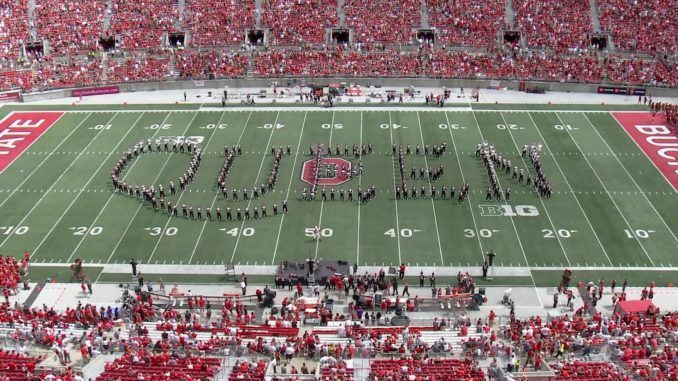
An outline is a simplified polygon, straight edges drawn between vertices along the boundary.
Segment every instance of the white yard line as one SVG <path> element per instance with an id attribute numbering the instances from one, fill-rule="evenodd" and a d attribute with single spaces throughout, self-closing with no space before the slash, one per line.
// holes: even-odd
<path id="1" fill-rule="evenodd" d="M 459 154 L 457 150 L 456 144 L 450 127 L 450 123 L 448 114 L 446 111 L 445 115 L 447 124 L 447 129 L 450 135 L 451 141 L 457 157 L 457 161 L 460 172 L 462 178 L 462 182 L 465 184 L 466 182 L 464 174 L 461 163 L 459 159 Z M 479 231 L 476 219 L 473 210 L 473 206 L 471 200 L 471 193 L 466 197 L 468 197 L 468 202 L 474 226 L 475 231 L 478 232 Z M 481 262 L 484 262 L 485 258 L 485 253 L 483 248 L 482 241 L 479 234 L 475 233 L 479 245 L 481 258 Z M 461 189 L 458 190 L 461 191 Z"/>
<path id="2" fill-rule="evenodd" d="M 543 207 L 550 225 L 555 233 L 556 232 L 555 236 L 567 262 L 568 266 L 572 265 L 564 247 L 560 237 L 554 224 L 551 218 L 545 203 L 541 196 L 537 195 Z M 511 138 L 518 153 L 523 166 L 528 173 L 532 170 L 526 163 L 523 157 L 520 153 L 521 149 L 517 143 L 512 133 L 510 128 L 505 129 L 508 131 Z M 508 123 L 502 112 L 500 112 L 501 117 L 504 122 L 505 126 L 508 126 Z"/>
<path id="3" fill-rule="evenodd" d="M 396 197 L 394 197 L 395 208 L 396 226 L 396 233 L 398 253 L 398 263 L 403 263 L 402 260 L 400 238 L 399 218 L 398 209 L 398 201 Z M 397 163 L 396 161 L 397 157 L 392 155 L 392 161 L 391 165 L 393 173 L 393 181 L 394 189 L 393 187 L 394 194 L 397 187 L 396 182 L 396 172 L 395 167 Z M 392 148 L 394 144 L 393 139 L 393 133 L 391 113 L 389 109 L 388 113 L 389 123 L 390 143 Z M 399 155 L 399 151 L 397 149 L 395 153 Z"/>
<path id="4" fill-rule="evenodd" d="M 11 194 L 0 203 L 0 208 L 14 195 L 16 191 L 20 189 L 35 173 L 39 169 L 41 168 L 43 164 L 47 162 L 50 158 L 79 128 L 92 114 L 88 114 L 76 127 L 74 127 L 71 131 L 39 164 L 29 175 L 24 177 L 23 181 L 11 192 Z M 65 113 L 60 116 L 58 120 L 53 123 L 56 124 Z M 23 153 L 27 152 L 30 147 L 29 145 Z M 8 165 L 3 171 L 7 169 L 10 166 Z M 46 133 L 40 136 L 44 136 L 47 132 L 44 132 Z M 39 139 L 36 139 L 32 144 Z M 54 125 L 51 127 L 49 128 L 54 128 Z"/>
<path id="5" fill-rule="evenodd" d="M 159 235 L 155 245 L 147 261 L 149 264 L 151 261 L 162 239 L 166 235 L 162 233 L 166 231 L 173 216 L 170 213 L 165 224 Z M 215 126 L 205 144 L 204 148 L 206 151 L 214 135 L 218 128 Z M 183 196 L 186 192 L 186 190 L 190 184 L 187 184 L 183 191 L 182 190 L 176 202 L 175 206 L 178 206 Z M 186 135 L 192 124 L 199 113 L 196 113 L 187 126 L 185 130 L 182 135 Z M 223 117 L 224 113 L 223 112 L 219 120 Z"/>
<path id="6" fill-rule="evenodd" d="M 294 106 L 281 104 L 278 106 L 263 106 L 259 105 L 252 107 L 228 106 L 225 111 L 230 112 L 271 111 L 297 111 L 320 112 L 330 112 L 313 105 L 303 106 Z M 195 112 L 218 111 L 224 111 L 225 108 L 220 107 L 202 107 L 198 109 L 143 109 L 121 110 L 108 109 L 86 110 L 51 110 L 56 111 L 75 113 L 97 113 L 116 112 L 125 113 L 148 112 Z M 546 113 L 560 112 L 567 113 L 608 113 L 610 110 L 564 110 L 558 109 L 540 110 L 518 109 L 487 109 L 485 110 L 473 110 L 475 112 L 484 113 L 482 112 L 492 113 L 502 111 Z M 396 109 L 401 112 L 440 112 L 463 111 L 468 112 L 472 111 L 471 106 L 455 107 L 446 107 L 442 108 L 433 106 L 432 107 L 416 106 L 403 106 Z M 395 109 L 393 106 L 379 107 L 381 106 L 351 106 L 335 105 L 335 109 L 342 111 L 356 112 L 369 111 L 391 111 Z M 638 110 L 622 110 L 614 112 L 627 113 L 632 113 L 640 111 Z"/>
<path id="7" fill-rule="evenodd" d="M 360 231 L 361 209 L 361 204 L 359 201 L 358 206 L 357 223 L 357 227 L 356 260 L 355 265 L 359 267 L 360 253 Z M 361 110 L 360 115 L 360 131 L 359 144 L 358 148 L 360 153 L 361 153 L 360 158 L 361 163 L 363 159 L 362 155 L 363 133 L 363 113 Z M 360 189 L 362 186 L 362 173 L 358 173 L 359 187 Z"/>
<path id="8" fill-rule="evenodd" d="M 112 199 L 117 195 L 117 191 L 114 190 L 91 224 L 89 226 L 87 231 L 91 230 L 95 225 L 98 220 L 105 210 Z M 88 234 L 84 234 L 72 252 L 67 261 L 68 262 L 72 259 L 74 255 L 87 237 L 88 237 Z M 124 180 L 138 162 L 140 160 L 134 160 L 121 179 L 121 181 Z M 141 115 L 135 122 L 132 126 L 132 130 L 134 128 L 145 114 L 146 113 L 141 113 Z M 159 127 L 153 134 L 152 139 L 160 131 Z M 165 120 L 160 124 L 163 125 L 170 113 L 169 112 Z M 120 141 L 124 140 L 124 136 Z"/>
<path id="9" fill-rule="evenodd" d="M 78 160 L 93 142 L 96 141 L 99 136 L 105 129 L 102 129 L 94 136 L 78 155 L 74 158 L 66 169 L 62 171 L 59 177 L 53 182 L 45 193 L 41 197 L 25 215 L 22 219 L 16 226 L 21 226 L 23 223 L 30 215 L 41 203 L 52 188 L 53 189 L 54 185 L 58 183 L 69 170 Z M 13 234 L 9 234 L 0 244 L 1 248 Z M 106 124 L 109 124 L 118 114 L 116 113 L 110 118 Z"/>
<path id="10" fill-rule="evenodd" d="M 567 179 L 556 158 L 553 154 L 549 146 L 536 123 L 532 117 L 530 113 L 527 113 L 535 128 L 539 134 L 542 141 L 544 145 L 548 151 L 560 173 L 568 187 L 570 191 L 586 220 L 598 243 L 604 254 L 611 266 L 615 266 L 614 265 L 606 251 L 590 220 L 575 193 L 571 185 Z"/>
<path id="11" fill-rule="evenodd" d="M 200 232 L 193 248 L 191 254 L 187 263 L 190 264 L 197 250 L 197 248 L 204 232 L 206 226 L 209 220 L 205 220 L 201 228 Z M 252 115 L 252 112 L 250 112 L 242 130 L 237 140 L 236 147 L 240 145 L 241 141 L 250 119 Z M 210 210 L 214 208 L 216 201 L 220 194 L 221 193 L 217 192 L 216 193 L 210 206 Z M 217 125 L 221 124 L 222 119 L 225 114 L 225 111 L 220 118 Z"/>
<path id="12" fill-rule="evenodd" d="M 328 144 L 331 145 L 332 141 L 333 133 L 334 129 L 335 111 L 332 112 L 330 133 L 329 142 Z M 322 220 L 324 204 L 324 200 L 321 200 L 321 205 L 318 226 L 317 224 L 318 228 L 321 232 L 323 230 L 322 225 Z M 316 237 L 315 253 L 314 258 L 317 259 L 318 257 L 319 244 L 321 239 L 320 236 Z M 331 156 L 330 148 L 328 145 L 328 152 Z M 359 198 L 360 200 L 360 195 Z"/>
<path id="13" fill-rule="evenodd" d="M 568 129 L 564 129 L 567 133 L 578 149 L 581 153 L 583 157 L 603 188 L 606 192 L 609 198 L 624 221 L 627 227 L 631 230 L 633 230 L 628 221 L 621 211 L 618 205 L 614 199 L 609 193 L 607 188 L 604 183 L 601 179 L 583 151 Z M 642 244 L 639 238 L 634 234 L 636 240 L 645 254 L 653 267 L 655 265 L 649 254 Z M 558 113 L 555 113 L 562 126 L 563 122 Z"/>
<path id="14" fill-rule="evenodd" d="M 122 142 L 130 133 L 141 118 L 141 115 L 128 129 L 124 136 L 120 139 L 116 145 L 109 153 L 93 173 L 87 182 L 82 188 L 78 190 L 78 193 L 74 199 L 70 203 L 64 211 L 59 218 L 53 225 L 48 232 L 43 238 L 37 247 L 33 250 L 32 254 L 35 255 L 39 250 L 44 243 L 54 230 L 59 224 L 63 218 L 73 206 L 79 198 L 83 193 L 84 189 L 88 186 L 101 169 L 107 162 L 107 161 L 116 151 Z M 67 261 L 71 259 L 70 255 Z"/>
<path id="15" fill-rule="evenodd" d="M 296 165 L 298 157 L 300 150 L 300 146 L 302 139 L 306 121 L 307 112 L 305 112 L 301 130 L 297 146 L 295 153 L 295 156 L 291 174 L 286 193 L 285 200 L 288 200 L 291 189 L 292 183 L 296 173 Z M 286 214 L 282 213 L 278 231 L 275 244 L 274 249 L 271 265 L 275 265 L 275 260 L 276 256 L 284 220 Z"/>
<path id="16" fill-rule="evenodd" d="M 445 262 L 444 261 L 441 243 L 438 224 L 437 219 L 437 215 L 435 205 L 433 198 L 430 199 L 433 213 L 435 227 L 438 245 L 441 262 L 441 266 L 444 266 Z M 425 146 L 419 112 L 417 112 L 417 117 L 420 135 L 422 146 L 423 147 Z M 426 155 L 424 153 L 425 165 L 427 172 L 429 172 L 429 167 L 428 160 Z M 429 190 L 432 186 L 430 176 L 428 180 Z M 399 232 L 396 233 L 399 234 Z"/>
<path id="17" fill-rule="evenodd" d="M 111 259 L 117 250 L 120 244 L 121 244 L 129 229 L 133 223 L 144 204 L 140 202 L 135 212 L 132 216 L 122 234 L 114 247 L 105 263 L 109 263 Z M 171 157 L 171 153 L 166 160 L 162 167 L 158 172 L 152 183 L 155 184 L 163 172 Z M 169 118 L 173 111 L 169 111 L 161 124 L 162 126 Z M 160 129 L 157 129 L 153 136 L 154 137 L 158 133 Z M 196 112 L 191 122 L 198 114 L 198 112 Z M 187 131 L 188 127 L 184 130 Z M 189 127 L 191 123 L 188 124 Z"/>
<path id="18" fill-rule="evenodd" d="M 655 213 L 674 239 L 674 241 L 678 241 L 675 235 L 664 219 L 659 213 L 653 204 L 649 199 L 645 193 L 640 187 L 634 178 L 622 163 L 617 155 L 616 155 L 607 142 L 602 136 L 594 125 L 586 115 L 582 114 L 586 119 L 593 129 L 603 142 L 607 148 L 614 157 L 638 190 L 643 196 L 651 207 Z M 623 129 L 626 134 L 626 131 L 616 119 L 612 116 L 619 125 L 619 127 Z M 639 147 L 639 148 L 644 154 L 644 151 Z M 647 159 L 654 164 L 651 159 Z M 661 171 L 658 172 L 662 173 Z"/>
<path id="19" fill-rule="evenodd" d="M 259 183 L 259 178 L 263 165 L 266 160 L 268 149 L 271 145 L 272 138 L 274 133 L 277 129 L 277 122 L 280 115 L 280 111 L 278 111 L 272 126 L 268 141 L 263 151 L 262 159 L 254 182 L 254 187 L 257 187 Z M 238 231 L 238 235 L 232 253 L 229 263 L 232 263 L 239 244 L 240 239 L 242 235 L 242 231 L 246 220 L 244 218 Z M 252 197 L 248 201 L 247 208 L 251 207 Z M 250 191 L 247 188 L 246 191 Z"/>
<path id="20" fill-rule="evenodd" d="M 526 264 L 529 268 L 530 265 L 527 259 L 525 251 L 518 231 L 513 216 L 509 216 L 509 218 L 513 227 L 518 243 Z M 536 286 L 533 275 L 530 272 L 530 276 L 532 280 L 537 297 L 541 306 L 544 305 L 542 301 Z M 482 141 L 486 141 L 485 140 L 474 112 L 472 110 L 472 114 L 474 118 L 476 126 L 480 135 Z M 497 176 L 497 180 L 499 183 L 500 192 L 503 192 L 501 185 Z"/>

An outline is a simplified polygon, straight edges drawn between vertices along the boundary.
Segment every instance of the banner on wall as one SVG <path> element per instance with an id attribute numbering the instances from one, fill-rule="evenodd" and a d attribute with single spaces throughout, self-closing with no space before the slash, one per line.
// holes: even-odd
<path id="1" fill-rule="evenodd" d="M 76 89 L 72 90 L 72 97 L 92 96 L 97 95 L 116 94 L 121 92 L 118 86 L 105 86 L 103 87 L 96 87 L 92 88 Z"/>

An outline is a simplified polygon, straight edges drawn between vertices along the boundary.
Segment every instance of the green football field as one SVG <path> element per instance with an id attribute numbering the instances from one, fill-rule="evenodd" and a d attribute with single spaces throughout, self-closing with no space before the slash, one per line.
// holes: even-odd
<path id="1" fill-rule="evenodd" d="M 127 263 L 131 257 L 147 264 L 203 265 L 271 265 L 311 257 L 377 266 L 405 263 L 411 266 L 455 267 L 480 266 L 488 249 L 497 252 L 496 264 L 503 267 L 541 269 L 583 268 L 660 269 L 678 265 L 678 204 L 675 191 L 607 111 L 450 110 L 446 111 L 386 109 L 382 111 L 351 109 L 321 110 L 317 109 L 167 110 L 120 110 L 104 107 L 100 110 L 67 109 L 60 119 L 0 174 L 0 253 L 20 255 L 28 249 L 36 263 L 70 263 L 77 257 L 94 264 Z M 202 137 L 203 162 L 193 182 L 185 190 L 167 198 L 171 203 L 211 209 L 268 207 L 269 218 L 229 223 L 170 216 L 133 197 L 114 192 L 109 175 L 115 162 L 138 141 L 167 137 Z M 336 187 L 337 201 L 326 200 L 301 201 L 302 167 L 308 159 L 310 145 L 373 145 L 374 153 L 362 157 L 364 173 Z M 512 188 L 510 201 L 485 201 L 488 179 L 482 161 L 474 153 L 477 142 L 492 142 L 503 157 L 534 174 L 530 161 L 519 154 L 524 144 L 542 144 L 542 166 L 554 189 L 551 199 L 541 199 L 531 188 L 502 173 L 499 178 L 503 188 Z M 444 175 L 432 185 L 460 188 L 463 182 L 470 184 L 471 193 L 465 202 L 438 199 L 395 200 L 394 179 L 400 173 L 391 151 L 392 145 L 431 146 L 446 143 L 448 151 L 441 157 L 409 155 L 404 159 L 407 178 L 411 168 L 444 166 Z M 234 202 L 217 194 L 216 178 L 224 159 L 224 145 L 240 145 L 243 149 L 228 177 L 228 188 L 249 189 L 266 181 L 272 166 L 271 146 L 291 146 L 292 155 L 283 157 L 275 189 L 256 200 Z M 142 155 L 123 174 L 127 183 L 145 185 L 177 183 L 191 159 L 187 154 L 155 152 Z M 354 189 L 376 186 L 376 198 L 365 205 L 338 200 L 339 189 Z M 280 208 L 284 199 L 289 199 L 289 214 L 272 216 L 273 203 Z M 323 239 L 315 242 L 308 231 L 318 225 Z M 428 179 L 408 182 L 418 188 L 431 186 Z M 341 157 L 357 165 L 358 159 L 341 151 Z M 2 107 L 2 117 L 11 110 Z"/>

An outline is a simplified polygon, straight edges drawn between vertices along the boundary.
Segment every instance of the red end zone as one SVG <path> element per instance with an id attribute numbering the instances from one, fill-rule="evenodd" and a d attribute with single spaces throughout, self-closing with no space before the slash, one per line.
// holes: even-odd
<path id="1" fill-rule="evenodd" d="M 678 191 L 678 138 L 675 132 L 670 129 L 666 124 L 665 116 L 657 114 L 654 118 L 650 112 L 636 112 L 634 113 L 611 113 L 641 149 L 669 183 L 673 186 L 674 190 Z"/>
<path id="2" fill-rule="evenodd" d="M 35 141 L 57 121 L 63 114 L 63 112 L 13 112 L 0 122 L 0 174 L 6 168 L 15 160 Z"/>

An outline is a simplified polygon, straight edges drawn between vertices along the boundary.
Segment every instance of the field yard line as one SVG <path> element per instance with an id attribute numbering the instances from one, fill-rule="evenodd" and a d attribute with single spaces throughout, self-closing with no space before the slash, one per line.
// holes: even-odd
<path id="1" fill-rule="evenodd" d="M 545 139 L 536 123 L 530 113 L 527 113 L 540 136 L 543 143 L 553 160 L 566 183 L 571 193 L 579 207 L 594 235 L 603 252 L 611 266 L 615 266 L 614 265 L 606 251 L 590 220 L 574 191 L 571 185 L 567 179 L 564 173 Z"/>
<path id="2" fill-rule="evenodd" d="M 88 148 L 99 136 L 105 129 L 99 131 L 71 162 L 69 165 L 51 185 L 47 190 L 33 206 L 16 226 L 21 226 L 21 225 L 42 201 L 54 186 L 57 182 L 58 183 L 61 179 L 68 171 L 78 160 L 82 155 Z M 9 234 L 0 244 L 1 248 L 13 234 Z M 115 113 L 105 124 L 109 124 L 119 113 Z"/>
<path id="3" fill-rule="evenodd" d="M 430 199 L 433 212 L 434 221 L 436 230 L 436 233 L 439 250 L 441 261 L 441 266 L 444 266 L 445 262 L 444 261 L 440 238 L 439 229 L 437 221 L 437 215 L 435 205 L 433 198 Z M 419 112 L 416 112 L 417 116 L 422 146 L 423 148 L 425 145 L 421 124 Z M 427 172 L 429 171 L 429 168 L 427 156 L 424 153 L 425 164 Z M 432 186 L 430 176 L 428 180 L 429 187 L 431 190 Z M 399 232 L 396 234 L 400 234 Z"/>
<path id="4" fill-rule="evenodd" d="M 596 171 L 591 164 L 587 157 L 581 149 L 569 130 L 567 129 L 563 129 L 565 130 L 580 152 L 582 156 L 589 166 L 605 191 L 608 197 L 612 202 L 629 229 L 633 230 L 630 225 L 628 221 L 621 211 L 618 205 L 609 192 L 607 188 L 603 182 L 598 175 Z M 639 238 L 634 234 L 636 240 L 647 257 L 652 265 L 652 266 L 656 266 L 655 265 L 649 254 L 642 244 Z M 562 126 L 564 123 L 557 112 L 555 113 Z"/>
<path id="5" fill-rule="evenodd" d="M 548 220 L 553 230 L 553 231 L 557 233 L 557 230 L 551 218 L 547 208 L 541 196 L 538 196 L 546 214 Z M 559 234 L 555 234 L 557 240 L 566 259 L 568 266 L 572 265 L 567 254 L 560 237 L 559 238 Z M 519 154 L 521 149 L 518 145 L 512 133 L 510 128 L 506 128 Z M 522 155 L 520 155 L 520 159 L 523 165 L 529 174 L 530 170 L 527 165 Z M 506 127 L 508 123 L 502 112 L 499 112 Z"/>
<path id="6" fill-rule="evenodd" d="M 105 263 L 109 263 L 111 259 L 117 250 L 120 244 L 128 231 L 143 205 L 143 203 L 139 203 L 139 205 L 136 210 L 119 239 Z M 155 184 L 159 177 L 160 177 L 171 157 L 169 154 L 163 166 L 158 173 L 151 184 Z M 160 125 L 164 125 L 169 118 L 169 117 L 174 111 L 170 111 Z M 194 117 L 188 125 L 189 127 L 195 117 L 199 114 L 196 110 Z M 159 129 L 154 133 L 153 138 L 158 133 L 160 129 Z M 188 126 L 183 134 L 184 136 L 188 128 Z"/>
<path id="7" fill-rule="evenodd" d="M 188 261 L 187 264 L 190 264 L 194 256 L 200 241 L 205 229 L 208 220 L 206 219 L 203 223 L 203 225 L 197 239 Z M 252 115 L 252 110 L 249 114 L 242 131 L 235 145 L 239 146 L 250 119 Z M 219 192 L 216 192 L 215 196 L 210 206 L 210 210 L 213 208 L 219 195 Z M 226 112 L 224 112 L 218 121 L 217 125 L 221 124 L 222 119 Z"/>
<path id="8" fill-rule="evenodd" d="M 463 183 L 466 184 L 465 178 L 461 163 L 459 159 L 459 153 L 458 153 L 454 137 L 453 138 L 452 130 L 450 127 L 450 123 L 448 114 L 446 111 L 445 115 L 447 124 L 447 129 L 450 135 L 453 147 L 455 151 L 455 155 L 457 156 L 457 161 L 462 179 Z M 468 198 L 469 202 L 468 202 L 474 226 L 475 231 L 478 232 L 478 227 L 473 210 L 473 206 L 471 202 L 471 196 L 469 193 Z M 481 261 L 484 262 L 485 258 L 485 255 L 480 236 L 477 232 L 476 236 L 479 245 L 481 257 Z"/>
<path id="9" fill-rule="evenodd" d="M 163 234 L 166 230 L 173 216 L 172 214 L 169 214 L 167 221 L 161 232 L 162 233 L 158 235 L 158 239 L 148 259 L 148 263 L 150 263 L 162 239 L 165 234 Z M 216 125 L 205 144 L 204 148 L 206 151 L 214 135 L 218 129 Z M 188 124 L 187 127 L 182 135 L 186 135 L 190 127 L 199 113 L 198 111 L 194 116 Z M 179 204 L 189 185 L 188 183 L 184 190 L 180 193 L 179 197 L 176 202 L 175 206 L 179 205 Z M 222 118 L 226 111 L 223 111 L 221 116 L 219 120 Z"/>
<path id="10" fill-rule="evenodd" d="M 263 167 L 263 165 L 266 160 L 266 153 L 271 143 L 275 130 L 277 130 L 277 122 L 280 115 L 280 111 L 278 111 L 275 118 L 271 129 L 271 133 L 269 137 L 268 141 L 263 151 L 263 156 L 256 176 L 254 182 L 255 188 L 259 183 L 259 176 Z M 229 263 L 232 263 L 241 237 L 243 228 L 245 223 L 245 219 L 244 218 L 238 231 L 238 235 L 233 250 L 231 258 Z M 252 200 L 250 196 L 246 209 L 250 207 Z M 250 189 L 246 189 L 247 192 Z"/>
<path id="11" fill-rule="evenodd" d="M 511 222 L 518 241 L 519 246 L 523 255 L 527 267 L 530 266 L 528 261 L 526 255 L 524 248 L 522 244 L 522 241 L 518 232 L 513 216 L 509 216 Z M 537 297 L 541 306 L 544 305 L 542 301 L 539 293 L 536 286 L 533 275 L 530 272 L 530 276 L 532 280 Z M 476 116 L 474 111 L 471 111 L 472 115 L 473 116 L 482 141 L 485 141 Z M 500 192 L 502 188 L 497 176 L 497 180 L 499 184 Z"/>
<path id="12" fill-rule="evenodd" d="M 285 198 L 286 201 L 288 199 L 294 177 L 296 173 L 295 170 L 303 134 L 304 129 L 308 112 L 306 110 L 304 117 L 300 134 L 296 150 L 291 174 Z M 278 245 L 285 216 L 284 212 L 281 216 L 281 220 L 278 231 L 274 248 L 273 256 L 272 260 L 271 265 L 275 265 L 275 257 L 276 259 Z"/>
<path id="13" fill-rule="evenodd" d="M 403 263 L 401 254 L 400 233 L 399 222 L 398 205 L 397 198 L 394 197 L 395 208 L 396 226 L 396 233 L 398 253 L 399 258 L 398 263 Z M 392 125 L 391 110 L 388 111 L 389 124 L 390 142 L 392 147 L 394 146 L 393 139 L 393 130 Z M 397 157 L 393 156 L 391 165 L 393 173 L 393 182 L 394 188 L 394 193 L 397 187 L 396 182 L 396 174 L 395 170 L 396 158 Z"/>
<path id="14" fill-rule="evenodd" d="M 332 144 L 332 140 L 334 128 L 335 112 L 333 109 L 332 113 L 330 133 L 329 141 L 328 146 Z M 322 220 L 324 204 L 324 200 L 321 200 L 321 205 L 318 225 L 317 225 L 319 230 L 322 231 Z M 316 241 L 314 257 L 317 261 L 318 255 L 319 244 L 322 237 L 318 236 Z M 329 146 L 328 147 L 328 152 L 331 156 L 331 150 Z"/>
<path id="15" fill-rule="evenodd" d="M 616 155 L 607 142 L 598 131 L 586 114 L 582 114 L 593 128 L 596 133 L 601 139 L 605 145 L 615 158 L 622 168 L 652 208 L 674 239 L 676 241 L 678 241 L 675 235 L 662 216 L 658 212 L 654 205 L 649 199 L 645 193 L 639 186 L 635 179 L 621 162 L 617 154 Z M 626 135 L 628 136 L 628 134 L 621 124 L 612 116 L 615 121 L 619 124 L 619 127 L 623 129 Z M 644 152 L 641 148 L 640 151 Z M 648 158 L 649 161 L 652 162 L 649 158 Z M 645 156 L 647 157 L 646 153 Z"/>
<path id="16" fill-rule="evenodd" d="M 44 163 L 48 161 L 51 156 L 67 141 L 70 136 L 76 132 L 79 128 L 91 115 L 91 112 L 65 137 L 62 140 L 39 164 L 29 175 L 25 177 L 23 181 L 10 193 L 8 197 L 3 200 L 0 204 L 0 208 L 26 183 L 38 169 L 40 169 Z M 65 113 L 54 122 L 53 126 L 58 122 Z M 38 137 L 31 145 L 36 141 L 40 139 Z M 8 165 L 5 169 L 6 169 L 10 166 Z M 11 113 L 7 116 L 11 115 Z M 26 150 L 28 150 L 29 146 Z"/>
<path id="17" fill-rule="evenodd" d="M 141 115 L 130 127 L 122 138 L 121 138 L 113 149 L 111 149 L 106 158 L 102 160 L 100 165 L 97 168 L 84 186 L 79 190 L 77 195 L 71 202 L 53 225 L 51 229 L 48 232 L 43 238 L 37 247 L 33 250 L 32 254 L 34 255 L 38 252 L 41 247 L 57 226 L 83 193 L 84 189 L 89 185 L 94 178 L 99 172 L 106 162 L 116 151 L 122 142 L 130 133 L 141 118 Z M 70 255 L 67 261 L 67 263 L 70 259 Z"/>
<path id="18" fill-rule="evenodd" d="M 361 204 L 359 201 L 358 205 L 357 226 L 357 238 L 356 249 L 357 253 L 355 266 L 359 266 L 360 250 L 360 230 L 361 208 Z M 362 154 L 363 137 L 363 113 L 361 110 L 360 115 L 360 131 L 359 144 L 358 148 Z M 362 186 L 362 173 L 358 173 L 359 188 L 363 187 Z M 362 162 L 362 155 L 360 157 L 360 162 Z"/>
<path id="19" fill-rule="evenodd" d="M 117 191 L 114 190 L 93 221 L 89 226 L 87 231 L 93 228 L 99 218 L 107 207 L 110 202 L 116 195 Z M 69 257 L 66 262 L 68 263 L 72 258 L 86 238 L 89 234 L 84 234 L 74 249 Z M 129 167 L 126 172 L 120 180 L 124 180 L 131 171 L 138 161 L 139 160 L 135 160 Z M 136 126 L 141 119 L 146 113 L 142 112 L 140 117 L 136 120 L 132 127 Z M 154 133 L 153 137 L 160 131 L 159 127 Z M 166 119 L 160 124 L 162 125 L 165 123 Z M 124 140 L 124 136 L 120 141 Z"/>

